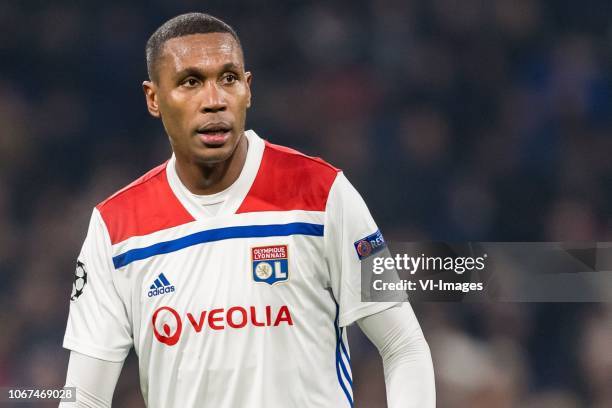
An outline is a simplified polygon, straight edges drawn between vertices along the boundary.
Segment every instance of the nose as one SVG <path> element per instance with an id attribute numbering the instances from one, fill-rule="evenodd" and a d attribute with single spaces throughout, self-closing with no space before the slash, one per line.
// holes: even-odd
<path id="1" fill-rule="evenodd" d="M 212 81 L 207 81 L 204 87 L 203 98 L 202 102 L 201 111 L 205 113 L 215 113 L 221 111 L 225 111 L 227 107 L 227 104 L 224 96 L 224 92 L 220 89 L 217 83 Z"/>

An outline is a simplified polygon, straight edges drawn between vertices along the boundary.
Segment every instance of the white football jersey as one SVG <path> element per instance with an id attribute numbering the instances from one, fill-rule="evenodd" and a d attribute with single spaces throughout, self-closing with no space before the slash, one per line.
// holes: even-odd
<path id="1" fill-rule="evenodd" d="M 340 171 L 321 160 L 264 141 L 252 131 L 246 131 L 249 144 L 245 166 L 215 216 L 210 216 L 176 176 L 174 157 L 95 207 L 78 263 L 63 347 L 107 361 L 123 361 L 133 345 L 138 356 L 142 392 L 148 408 L 215 407 L 350 407 L 353 401 L 349 348 L 344 327 L 358 319 L 391 307 L 392 303 L 362 303 L 360 293 L 360 259 L 372 253 L 384 242 L 363 200 Z"/>

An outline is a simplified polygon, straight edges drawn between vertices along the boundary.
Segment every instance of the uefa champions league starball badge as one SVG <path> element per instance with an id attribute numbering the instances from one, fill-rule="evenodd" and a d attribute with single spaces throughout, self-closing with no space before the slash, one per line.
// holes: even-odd
<path id="1" fill-rule="evenodd" d="M 70 300 L 75 301 L 82 295 L 84 288 L 87 283 L 87 274 L 84 263 L 77 260 L 77 262 L 74 274 L 72 289 Z"/>

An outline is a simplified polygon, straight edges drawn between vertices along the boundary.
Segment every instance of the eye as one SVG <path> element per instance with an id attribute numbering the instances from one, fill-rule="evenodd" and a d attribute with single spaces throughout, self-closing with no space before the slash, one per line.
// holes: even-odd
<path id="1" fill-rule="evenodd" d="M 191 88 L 196 86 L 200 83 L 199 82 L 196 78 L 191 77 L 184 80 L 181 85 L 186 87 Z"/>
<path id="2" fill-rule="evenodd" d="M 224 84 L 232 84 L 238 80 L 238 79 L 237 75 L 230 73 L 224 76 L 222 80 Z"/>

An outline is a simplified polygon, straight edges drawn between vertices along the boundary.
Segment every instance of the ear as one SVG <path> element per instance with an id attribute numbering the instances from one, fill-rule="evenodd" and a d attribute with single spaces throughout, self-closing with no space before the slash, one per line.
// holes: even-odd
<path id="1" fill-rule="evenodd" d="M 159 109 L 157 98 L 157 88 L 154 82 L 150 81 L 144 81 L 142 84 L 148 110 L 151 115 L 156 118 L 160 118 L 161 116 Z"/>
<path id="2" fill-rule="evenodd" d="M 245 71 L 245 76 L 247 85 L 248 95 L 248 100 L 247 107 L 248 109 L 251 105 L 251 90 L 250 90 L 252 82 L 253 76 L 251 72 L 247 71 L 246 73 Z"/>

